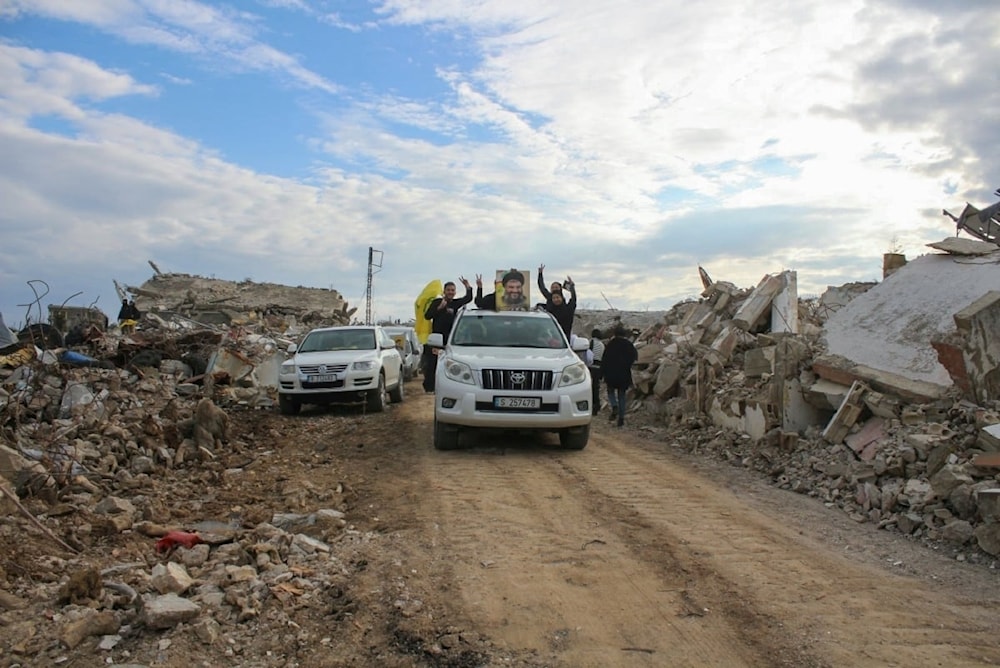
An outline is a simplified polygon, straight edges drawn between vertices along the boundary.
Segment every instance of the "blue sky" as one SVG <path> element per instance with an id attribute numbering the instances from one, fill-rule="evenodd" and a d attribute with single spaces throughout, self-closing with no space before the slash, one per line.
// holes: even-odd
<path id="1" fill-rule="evenodd" d="M 845 0 L 759 1 L 749 13 L 743 0 L 667 1 L 382 0 L 246 0 L 228 3 L 185 0 L 0 0 L 0 310 L 9 326 L 22 323 L 40 279 L 50 288 L 42 303 L 98 304 L 114 317 L 118 306 L 113 281 L 138 286 L 151 276 L 150 260 L 164 271 L 337 289 L 363 313 L 369 246 L 383 252 L 373 283 L 375 317 L 407 318 L 424 283 L 546 264 L 548 279 L 575 278 L 581 307 L 661 310 L 700 293 L 699 264 L 714 278 L 752 288 L 764 274 L 796 269 L 800 294 L 820 294 L 827 286 L 880 278 L 883 253 L 898 249 L 913 258 L 956 230 L 940 210 L 993 204 L 1000 177 L 1000 6 L 993 0 Z"/>

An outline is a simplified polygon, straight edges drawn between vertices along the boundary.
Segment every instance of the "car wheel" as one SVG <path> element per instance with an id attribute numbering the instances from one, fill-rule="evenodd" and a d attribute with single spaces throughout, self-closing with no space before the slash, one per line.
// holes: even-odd
<path id="1" fill-rule="evenodd" d="M 378 388 L 370 390 L 367 399 L 366 407 L 369 412 L 382 412 L 387 404 L 386 397 L 386 392 L 384 375 L 380 374 L 378 380 Z"/>
<path id="2" fill-rule="evenodd" d="M 401 403 L 404 399 L 404 380 L 402 375 L 400 375 L 397 384 L 389 393 L 390 400 L 394 403 Z"/>
<path id="3" fill-rule="evenodd" d="M 301 406 L 299 400 L 292 396 L 285 394 L 278 394 L 280 414 L 287 415 L 295 415 L 299 413 Z"/>
<path id="4" fill-rule="evenodd" d="M 581 450 L 585 448 L 589 440 L 589 435 L 590 427 L 588 425 L 581 427 L 572 427 L 564 429 L 559 432 L 560 442 L 563 447 L 574 450 Z"/>
<path id="5" fill-rule="evenodd" d="M 433 425 L 434 441 L 434 447 L 438 450 L 453 450 L 458 448 L 459 444 L 459 431 L 457 426 L 441 423 L 435 418 Z"/>

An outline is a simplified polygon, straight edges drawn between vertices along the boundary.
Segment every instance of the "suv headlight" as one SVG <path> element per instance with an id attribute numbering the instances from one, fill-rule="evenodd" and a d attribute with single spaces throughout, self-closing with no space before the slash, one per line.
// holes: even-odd
<path id="1" fill-rule="evenodd" d="M 475 380 L 474 375 L 471 369 L 467 364 L 449 359 L 445 361 L 443 366 L 446 377 L 457 382 L 465 384 L 475 385 Z"/>
<path id="2" fill-rule="evenodd" d="M 564 368 L 560 376 L 559 387 L 570 386 L 584 382 L 586 379 L 586 366 L 582 362 L 578 362 Z"/>
<path id="3" fill-rule="evenodd" d="M 377 361 L 371 360 L 354 361 L 351 366 L 353 370 L 372 370 L 378 367 Z"/>
<path id="4" fill-rule="evenodd" d="M 294 375 L 296 372 L 296 367 L 294 361 L 292 361 L 282 363 L 280 368 L 279 375 Z"/>

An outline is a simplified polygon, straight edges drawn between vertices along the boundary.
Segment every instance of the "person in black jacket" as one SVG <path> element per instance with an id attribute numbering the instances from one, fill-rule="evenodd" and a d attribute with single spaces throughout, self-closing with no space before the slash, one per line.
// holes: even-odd
<path id="1" fill-rule="evenodd" d="M 605 346 L 601 367 L 605 383 L 608 388 L 609 402 L 611 406 L 611 413 L 610 420 L 616 420 L 619 427 L 623 426 L 627 405 L 627 391 L 633 384 L 631 373 L 631 366 L 638 360 L 638 353 L 631 341 L 627 338 L 629 331 L 620 324 L 615 327 L 612 339 Z"/>
<path id="2" fill-rule="evenodd" d="M 575 290 L 575 284 L 568 275 L 564 285 L 553 282 L 549 291 L 545 287 L 543 275 L 545 265 L 541 264 L 538 269 L 537 283 L 541 293 L 547 299 L 543 308 L 554 316 L 569 339 L 572 335 L 572 329 L 577 303 L 577 296 Z M 564 286 L 571 296 L 569 300 L 565 298 Z"/>
<path id="3" fill-rule="evenodd" d="M 432 322 L 432 333 L 438 333 L 442 334 L 443 341 L 446 345 L 458 309 L 472 301 L 473 297 L 471 285 L 467 279 L 459 277 L 466 289 L 466 293 L 464 297 L 456 299 L 456 283 L 449 281 L 443 285 L 443 296 L 435 299 L 429 304 L 424 314 L 425 319 Z M 422 355 L 423 377 L 422 385 L 426 392 L 434 392 L 437 358 L 437 350 L 425 345 Z"/>

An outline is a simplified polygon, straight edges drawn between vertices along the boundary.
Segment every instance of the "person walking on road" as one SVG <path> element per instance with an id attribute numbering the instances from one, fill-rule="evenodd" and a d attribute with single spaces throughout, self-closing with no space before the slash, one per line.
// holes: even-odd
<path id="1" fill-rule="evenodd" d="M 601 367 L 608 390 L 611 413 L 610 420 L 617 420 L 617 426 L 623 427 L 627 406 L 627 391 L 633 384 L 631 369 L 632 365 L 637 361 L 638 353 L 632 342 L 627 338 L 629 333 L 625 327 L 619 324 L 615 327 L 613 337 L 605 347 Z"/>

